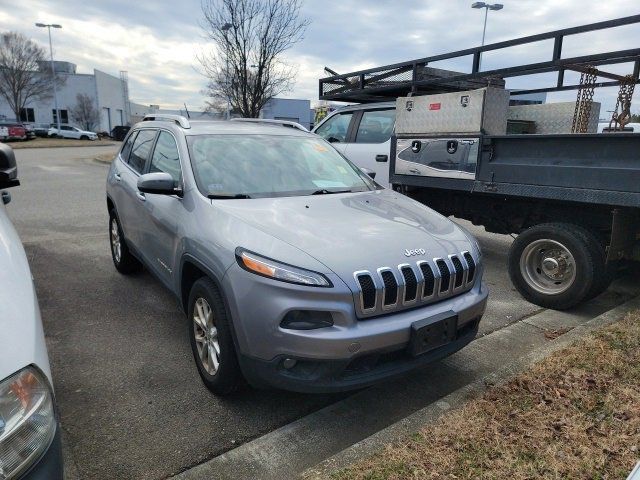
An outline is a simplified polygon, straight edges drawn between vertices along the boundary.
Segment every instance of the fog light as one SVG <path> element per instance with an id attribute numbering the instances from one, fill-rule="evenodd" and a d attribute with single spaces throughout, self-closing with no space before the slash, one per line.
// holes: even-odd
<path id="1" fill-rule="evenodd" d="M 297 361 L 294 359 L 290 358 L 286 358 L 283 362 L 282 364 L 285 369 L 290 369 L 294 367 L 296 365 Z"/>
<path id="2" fill-rule="evenodd" d="M 330 312 L 322 311 L 299 310 L 297 311 L 291 311 L 286 314 L 280 324 L 282 328 L 297 330 L 308 330 L 333 326 L 333 320 Z"/>

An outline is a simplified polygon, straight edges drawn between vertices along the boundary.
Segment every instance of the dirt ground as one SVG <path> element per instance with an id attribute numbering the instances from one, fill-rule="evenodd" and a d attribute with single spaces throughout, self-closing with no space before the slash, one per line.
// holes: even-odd
<path id="1" fill-rule="evenodd" d="M 504 385 L 490 388 L 482 397 L 472 400 L 463 407 L 440 418 L 438 422 L 401 443 L 390 445 L 380 454 L 336 474 L 335 479 L 381 480 L 385 479 L 464 478 L 519 479 L 547 478 L 625 479 L 640 458 L 640 312 L 635 312 L 616 324 L 592 334 L 582 341 L 553 355 Z"/>
<path id="2" fill-rule="evenodd" d="M 38 137 L 34 139 L 26 141 L 18 141 L 4 142 L 14 149 L 35 148 L 69 147 L 79 147 L 96 146 L 115 145 L 121 143 L 110 139 L 105 139 L 92 141 L 88 140 L 63 139 L 57 138 L 44 138 Z"/>

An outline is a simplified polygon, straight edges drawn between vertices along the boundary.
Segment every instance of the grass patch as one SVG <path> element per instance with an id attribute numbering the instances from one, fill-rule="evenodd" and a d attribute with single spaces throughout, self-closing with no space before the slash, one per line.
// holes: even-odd
<path id="1" fill-rule="evenodd" d="M 405 441 L 390 445 L 382 452 L 333 475 L 336 480 L 458 479 L 464 478 L 519 479 L 552 478 L 609 479 L 626 477 L 640 458 L 640 312 L 634 312 L 616 324 L 593 333 L 574 345 L 556 353 L 501 386 L 492 387 L 480 397 L 470 401 L 461 408 L 443 415 L 438 421 Z"/>

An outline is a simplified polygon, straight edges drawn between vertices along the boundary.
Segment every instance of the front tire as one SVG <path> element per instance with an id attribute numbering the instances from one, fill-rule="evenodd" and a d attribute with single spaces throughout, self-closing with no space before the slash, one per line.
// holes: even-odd
<path id="1" fill-rule="evenodd" d="M 139 271 L 142 266 L 138 259 L 133 256 L 128 247 L 121 228 L 115 209 L 111 209 L 109 217 L 109 235 L 112 258 L 115 267 L 121 274 L 130 274 Z"/>
<path id="2" fill-rule="evenodd" d="M 80 138 L 80 140 L 89 140 L 89 137 L 85 135 L 82 135 Z"/>
<path id="3" fill-rule="evenodd" d="M 242 376 L 235 350 L 230 324 L 222 297 L 215 283 L 204 276 L 195 282 L 189 295 L 188 324 L 190 341 L 195 362 L 203 382 L 208 389 L 217 395 L 226 395 L 235 391 L 242 383 Z"/>
<path id="4" fill-rule="evenodd" d="M 533 226 L 521 233 L 512 244 L 509 254 L 509 274 L 514 285 L 521 295 L 530 302 L 546 308 L 561 310 L 570 308 L 585 300 L 602 286 L 595 280 L 602 262 L 587 231 L 579 226 L 561 223 L 550 223 Z"/>

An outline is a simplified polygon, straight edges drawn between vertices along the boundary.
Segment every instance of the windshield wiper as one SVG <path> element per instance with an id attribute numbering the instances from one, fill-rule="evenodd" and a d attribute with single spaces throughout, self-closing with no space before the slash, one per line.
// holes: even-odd
<path id="1" fill-rule="evenodd" d="M 250 195 L 242 193 L 234 193 L 220 192 L 218 193 L 211 193 L 206 196 L 210 199 L 250 199 L 251 197 Z"/>
<path id="2" fill-rule="evenodd" d="M 350 193 L 353 191 L 349 189 L 343 190 L 336 190 L 320 189 L 313 192 L 312 195 L 334 194 L 343 193 Z"/>

